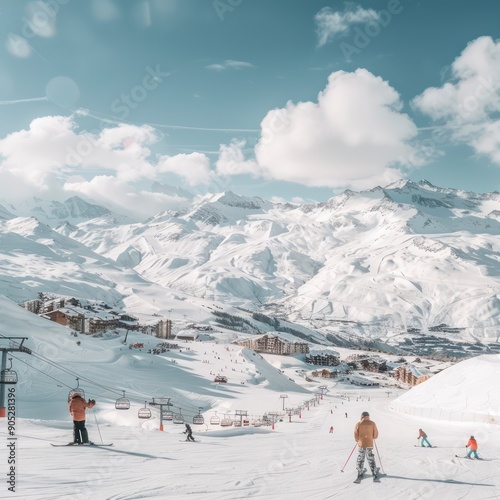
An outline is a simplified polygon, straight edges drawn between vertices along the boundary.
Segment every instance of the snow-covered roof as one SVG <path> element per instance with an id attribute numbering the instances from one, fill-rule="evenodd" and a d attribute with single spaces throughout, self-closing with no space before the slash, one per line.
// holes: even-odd
<path id="1" fill-rule="evenodd" d="M 264 334 L 245 337 L 240 339 L 244 341 L 249 340 L 255 340 L 260 339 L 266 337 L 276 337 L 285 342 L 292 343 L 302 343 L 309 344 L 308 342 L 293 335 L 285 332 L 277 332 L 268 332 Z"/>
<path id="2" fill-rule="evenodd" d="M 418 378 L 424 376 L 432 375 L 432 374 L 429 369 L 428 369 L 424 367 L 418 367 L 412 364 L 408 365 L 408 367 L 409 371 L 411 371 L 414 376 Z"/>
<path id="3" fill-rule="evenodd" d="M 340 359 L 340 354 L 335 350 L 334 349 L 327 346 L 325 347 L 323 346 L 319 347 L 312 346 L 309 350 L 309 355 L 312 356 L 332 356 L 339 357 Z"/>

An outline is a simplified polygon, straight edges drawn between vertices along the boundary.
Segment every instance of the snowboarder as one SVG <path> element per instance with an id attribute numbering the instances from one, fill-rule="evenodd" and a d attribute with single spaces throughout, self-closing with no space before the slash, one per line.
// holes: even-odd
<path id="1" fill-rule="evenodd" d="M 371 421 L 369 413 L 365 410 L 361 415 L 361 420 L 356 425 L 354 431 L 354 437 L 358 444 L 358 454 L 357 463 L 358 477 L 363 477 L 365 457 L 365 455 L 374 478 L 377 478 L 377 474 L 378 470 L 376 466 L 375 458 L 373 452 L 374 440 L 378 438 L 378 430 L 375 422 Z"/>
<path id="2" fill-rule="evenodd" d="M 184 434 L 187 434 L 186 441 L 195 441 L 192 435 L 192 430 L 189 424 L 185 424 L 186 428 L 186 429 L 184 432 Z"/>
<path id="3" fill-rule="evenodd" d="M 432 447 L 432 446 L 428 440 L 427 438 L 427 434 L 420 428 L 419 431 L 419 435 L 417 438 L 417 439 L 421 439 L 421 446 L 424 447 L 426 443 L 427 447 Z"/>
<path id="4" fill-rule="evenodd" d="M 72 395 L 68 404 L 68 408 L 73 420 L 74 437 L 73 444 L 94 444 L 89 441 L 88 434 L 85 424 L 86 416 L 85 414 L 86 408 L 93 408 L 96 404 L 95 400 L 89 399 L 88 402 L 77 393 Z"/>
<path id="5" fill-rule="evenodd" d="M 466 446 L 466 448 L 470 448 L 467 454 L 467 458 L 472 458 L 472 455 L 474 455 L 474 458 L 478 459 L 479 458 L 477 453 L 478 445 L 476 440 L 474 436 L 470 436 L 470 438 Z"/>

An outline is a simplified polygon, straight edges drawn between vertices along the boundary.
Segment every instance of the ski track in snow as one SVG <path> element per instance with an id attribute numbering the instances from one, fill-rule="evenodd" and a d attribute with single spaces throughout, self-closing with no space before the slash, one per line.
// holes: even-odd
<path id="1" fill-rule="evenodd" d="M 278 500 L 349 500 L 360 497 L 364 500 L 413 500 L 500 499 L 499 461 L 500 457 L 500 426 L 484 422 L 457 422 L 419 418 L 391 410 L 389 406 L 405 404 L 409 409 L 422 405 L 429 410 L 449 407 L 455 401 L 465 415 L 495 414 L 500 355 L 482 356 L 456 364 L 408 392 L 393 388 L 362 388 L 323 378 L 310 382 L 297 375 L 297 371 L 312 368 L 297 358 L 255 354 L 238 346 L 209 342 L 179 343 L 183 352 L 173 351 L 158 356 L 135 350 L 124 348 L 120 337 L 98 339 L 81 335 L 79 346 L 64 328 L 30 314 L 0 297 L 6 320 L 0 326 L 1 335 L 27 330 L 32 347 L 34 343 L 57 365 L 68 367 L 87 378 L 80 380 L 87 397 L 95 397 L 98 405 L 87 413 L 88 436 L 95 442 L 113 442 L 114 447 L 51 447 L 49 443 L 67 443 L 72 438 L 72 424 L 67 409 L 68 387 L 74 387 L 73 373 L 60 372 L 34 356 L 16 353 L 15 366 L 19 370 L 20 382 L 16 387 L 16 494 L 8 493 L 6 477 L 9 438 L 6 418 L 0 421 L 0 498 L 18 498 L 24 500 L 110 500 L 157 499 L 236 500 L 247 498 Z M 380 431 L 375 456 L 385 475 L 375 484 L 369 475 L 359 484 L 352 483 L 356 475 L 356 449 L 342 472 L 344 464 L 355 445 L 352 431 L 362 411 L 368 410 Z M 319 403 L 307 406 L 289 422 L 287 414 L 274 428 L 253 426 L 227 429 L 207 424 L 215 412 L 221 417 L 238 409 L 247 409 L 252 417 L 268 411 L 282 411 L 282 405 L 298 407 L 324 384 L 330 390 Z M 152 420 L 138 420 L 137 413 L 147 399 L 171 396 L 176 406 L 182 406 L 190 419 L 202 404 L 206 425 L 192 427 L 199 444 L 179 442 L 184 427 L 164 421 L 164 432 L 160 432 L 158 408 L 153 408 Z M 492 461 L 477 461 L 454 457 L 465 454 L 465 444 L 472 433 L 478 438 L 480 456 Z M 435 449 L 414 448 L 418 428 L 423 427 Z M 125 388 L 133 406 L 128 411 L 117 411 L 113 405 Z M 156 344 L 158 340 L 132 331 L 128 341 Z M 228 374 L 228 384 L 213 385 L 213 372 Z M 41 371 L 35 371 L 16 360 L 21 358 Z M 249 382 L 257 375 L 263 379 L 257 385 Z M 279 398 L 285 391 L 289 399 Z"/>

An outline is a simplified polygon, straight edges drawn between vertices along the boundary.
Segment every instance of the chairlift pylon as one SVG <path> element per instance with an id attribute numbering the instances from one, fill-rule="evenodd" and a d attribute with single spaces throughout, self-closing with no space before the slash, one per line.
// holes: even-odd
<path id="1" fill-rule="evenodd" d="M 79 394 L 84 400 L 85 398 L 85 391 L 79 387 L 79 378 L 76 378 L 77 383 L 77 387 L 73 389 L 70 390 L 68 394 L 68 402 L 69 402 L 74 394 Z"/>
<path id="2" fill-rule="evenodd" d="M 17 384 L 18 380 L 17 374 L 12 368 L 12 358 L 9 358 L 10 363 L 10 367 L 5 369 L 1 371 L 0 378 L 0 383 L 3 384 Z"/>
<path id="3" fill-rule="evenodd" d="M 151 418 L 151 412 L 150 408 L 147 408 L 146 403 L 147 405 L 146 401 L 144 407 L 139 409 L 138 414 L 138 418 L 141 419 L 147 419 Z"/>
<path id="4" fill-rule="evenodd" d="M 119 410 L 126 410 L 130 409 L 130 401 L 129 399 L 125 397 L 125 391 L 121 391 L 123 392 L 123 397 L 117 399 L 115 403 L 115 408 Z"/>

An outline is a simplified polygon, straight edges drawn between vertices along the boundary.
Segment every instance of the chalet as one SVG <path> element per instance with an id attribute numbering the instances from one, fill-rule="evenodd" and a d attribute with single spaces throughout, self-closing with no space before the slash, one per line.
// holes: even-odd
<path id="1" fill-rule="evenodd" d="M 276 354 L 280 355 L 305 354 L 309 353 L 309 345 L 305 342 L 298 342 L 293 335 L 280 333 L 274 333 L 272 334 L 265 334 L 234 342 L 236 345 L 240 345 L 251 349 L 257 352 L 261 353 Z"/>
<path id="2" fill-rule="evenodd" d="M 74 309 L 68 308 L 62 308 L 46 312 L 43 316 L 63 326 L 65 326 L 82 333 L 84 332 L 84 322 L 85 318 L 84 314 L 80 311 Z"/>
<path id="3" fill-rule="evenodd" d="M 378 386 L 381 384 L 378 382 L 361 376 L 355 375 L 350 375 L 345 378 L 345 381 L 349 382 L 351 384 L 359 386 Z"/>
<path id="4" fill-rule="evenodd" d="M 417 385 L 425 381 L 431 377 L 432 373 L 426 368 L 417 367 L 412 364 L 405 364 L 396 368 L 393 373 L 394 378 L 399 381 L 407 384 L 411 386 Z"/>
<path id="5" fill-rule="evenodd" d="M 62 325 L 82 333 L 89 334 L 93 334 L 113 329 L 119 325 L 119 320 L 117 316 L 103 312 L 104 311 L 96 312 L 78 307 L 71 308 L 65 307 L 46 312 L 43 316 Z"/>
<path id="6" fill-rule="evenodd" d="M 312 377 L 331 378 L 336 378 L 339 376 L 339 372 L 336 370 L 330 370 L 325 368 L 321 370 L 316 370 L 311 373 Z"/>
<path id="7" fill-rule="evenodd" d="M 319 366 L 338 366 L 340 363 L 340 354 L 332 349 L 327 348 L 323 349 L 311 348 L 305 358 L 305 360 L 307 363 Z"/>
<path id="8" fill-rule="evenodd" d="M 387 361 L 381 357 L 377 355 L 359 354 L 354 354 L 347 357 L 345 361 L 350 366 L 355 369 L 378 373 L 388 371 Z"/>

